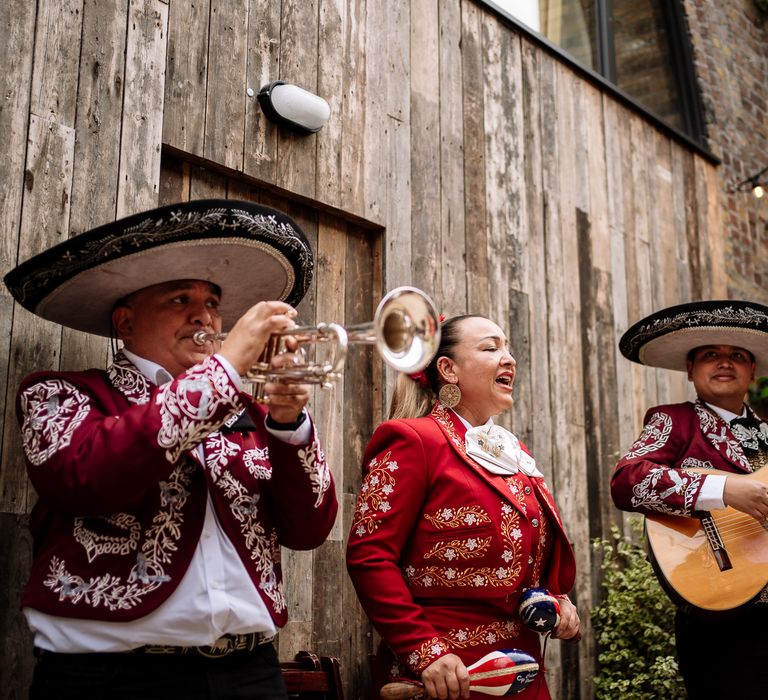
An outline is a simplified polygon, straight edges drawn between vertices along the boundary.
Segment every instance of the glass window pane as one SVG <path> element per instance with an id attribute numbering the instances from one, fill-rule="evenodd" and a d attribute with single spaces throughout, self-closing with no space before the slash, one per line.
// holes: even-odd
<path id="1" fill-rule="evenodd" d="M 539 9 L 540 33 L 568 52 L 583 64 L 595 70 L 599 68 L 598 44 L 596 33 L 597 26 L 594 0 L 540 0 Z"/>
<path id="2" fill-rule="evenodd" d="M 688 39 L 678 34 L 681 30 L 673 4 L 680 0 L 491 0 L 493 4 L 561 48 L 582 64 L 603 75 L 638 103 L 668 123 L 684 132 L 690 128 L 679 81 L 690 80 L 684 66 L 678 65 L 680 44 Z M 606 30 L 609 34 L 601 39 L 599 32 L 602 24 L 597 17 L 609 12 Z M 608 54 L 601 56 L 601 49 Z"/>
<path id="3" fill-rule="evenodd" d="M 624 0 L 613 3 L 613 18 L 616 76 L 617 86 L 665 120 L 678 128 L 684 128 L 679 91 L 675 76 L 676 71 L 673 63 L 667 26 L 660 3 L 668 0 Z"/>
<path id="4" fill-rule="evenodd" d="M 598 53 L 596 35 L 595 0 L 495 0 L 495 4 L 529 27 L 543 35 L 555 44 L 569 52 L 572 56 L 590 68 L 598 70 Z"/>

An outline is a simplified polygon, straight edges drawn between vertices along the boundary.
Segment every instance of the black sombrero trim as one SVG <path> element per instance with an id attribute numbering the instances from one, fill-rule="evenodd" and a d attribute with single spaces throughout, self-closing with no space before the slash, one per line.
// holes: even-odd
<path id="1" fill-rule="evenodd" d="M 645 325 L 640 325 L 635 329 L 628 331 L 620 341 L 620 350 L 625 357 L 636 360 L 641 347 L 651 340 L 676 331 L 691 328 L 743 328 L 764 326 L 768 331 L 768 313 L 750 306 L 738 307 L 731 305 L 726 307 L 707 309 L 683 311 L 665 318 L 657 319 Z"/>
<path id="2" fill-rule="evenodd" d="M 126 220 L 139 219 L 136 223 L 110 233 L 107 229 L 116 225 L 109 224 L 64 242 L 20 265 L 6 276 L 5 283 L 16 299 L 32 312 L 53 287 L 86 270 L 130 254 L 131 249 L 146 250 L 186 238 L 193 234 L 197 237 L 222 238 L 221 231 L 236 230 L 264 239 L 297 263 L 295 267 L 305 273 L 296 276 L 302 287 L 294 290 L 285 300 L 293 304 L 306 293 L 313 273 L 313 255 L 302 234 L 287 221 L 281 221 L 276 214 L 251 212 L 241 208 L 220 206 L 187 211 L 177 205 L 158 209 L 155 216 L 137 215 Z"/>
<path id="3" fill-rule="evenodd" d="M 296 281 L 295 270 L 282 251 L 263 241 L 244 237 L 230 237 L 225 239 L 217 238 L 197 239 L 194 246 L 198 247 L 210 245 L 214 246 L 219 245 L 222 240 L 226 240 L 227 244 L 240 244 L 244 247 L 260 250 L 270 255 L 275 262 L 282 268 L 286 278 L 284 296 L 288 295 L 292 290 Z M 66 291 L 68 287 L 79 282 L 79 275 L 90 271 L 86 269 L 69 277 L 56 287 L 57 296 Z M 121 256 L 121 261 L 132 262 L 145 256 L 151 256 L 153 252 L 151 248 Z M 36 308 L 36 312 L 43 318 L 47 318 L 46 311 L 52 295 L 48 295 L 41 299 Z M 171 252 L 175 249 L 181 249 L 187 244 L 184 240 L 166 242 L 166 251 Z M 283 296 L 276 300 L 284 301 Z"/>

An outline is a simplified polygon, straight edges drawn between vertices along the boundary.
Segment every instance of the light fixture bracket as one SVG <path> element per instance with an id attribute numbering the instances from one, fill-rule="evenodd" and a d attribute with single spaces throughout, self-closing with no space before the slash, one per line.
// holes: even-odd
<path id="1" fill-rule="evenodd" d="M 762 197 L 768 187 L 768 165 L 758 172 L 733 186 L 732 192 L 752 192 L 758 198 Z"/>

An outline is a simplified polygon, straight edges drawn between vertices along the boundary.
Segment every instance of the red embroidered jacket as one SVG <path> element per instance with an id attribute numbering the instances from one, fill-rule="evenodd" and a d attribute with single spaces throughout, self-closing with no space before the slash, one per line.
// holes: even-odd
<path id="1" fill-rule="evenodd" d="M 152 612 L 173 592 L 187 569 L 201 533 L 208 491 L 222 527 L 232 541 L 277 626 L 286 624 L 286 605 L 282 589 L 279 546 L 306 550 L 321 545 L 334 523 L 337 505 L 331 474 L 315 434 L 307 446 L 293 446 L 271 436 L 264 427 L 265 409 L 253 403 L 247 394 L 239 392 L 220 363 L 213 356 L 160 388 L 149 383 L 133 364 L 119 353 L 110 369 L 67 373 L 41 372 L 28 376 L 20 387 L 17 404 L 28 474 L 40 497 L 29 521 L 34 538 L 34 561 L 22 604 L 55 616 L 128 622 Z M 227 432 L 219 428 L 245 408 L 256 426 L 251 432 Z M 203 443 L 206 463 L 201 464 L 195 448 Z"/>
<path id="2" fill-rule="evenodd" d="M 751 469 L 740 443 L 731 431 L 728 423 L 706 408 L 701 401 L 653 407 L 646 413 L 643 431 L 627 453 L 619 460 L 611 482 L 611 491 L 615 505 L 622 510 L 690 516 L 706 475 L 690 471 L 691 468 L 715 469 L 737 473 L 749 473 Z"/>
<path id="3" fill-rule="evenodd" d="M 525 479 L 533 488 L 517 489 L 518 481 L 491 474 L 468 456 L 464 444 L 465 426 L 439 402 L 427 418 L 387 421 L 377 428 L 363 458 L 367 466 L 350 534 L 347 555 L 348 570 L 365 611 L 387 644 L 417 674 L 442 655 L 459 652 L 471 644 L 462 631 L 453 639 L 439 633 L 423 606 L 437 601 L 462 600 L 462 604 L 445 606 L 455 610 L 465 604 L 475 615 L 485 600 L 507 601 L 506 615 L 496 608 L 497 615 L 516 627 L 510 639 L 520 633 L 515 617 L 517 599 L 525 586 L 542 585 L 559 594 L 571 589 L 575 575 L 575 560 L 554 501 L 542 478 Z M 544 528 L 526 506 L 535 491 L 537 513 L 545 516 L 552 541 L 533 552 L 531 528 Z M 543 561 L 541 551 L 550 553 Z"/>

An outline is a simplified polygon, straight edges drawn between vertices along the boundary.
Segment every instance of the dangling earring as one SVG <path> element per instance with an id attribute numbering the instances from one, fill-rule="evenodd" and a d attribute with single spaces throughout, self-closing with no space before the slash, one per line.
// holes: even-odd
<path id="1" fill-rule="evenodd" d="M 439 400 L 448 408 L 452 408 L 459 404 L 461 397 L 461 391 L 457 384 L 446 383 L 440 389 L 438 395 Z"/>

